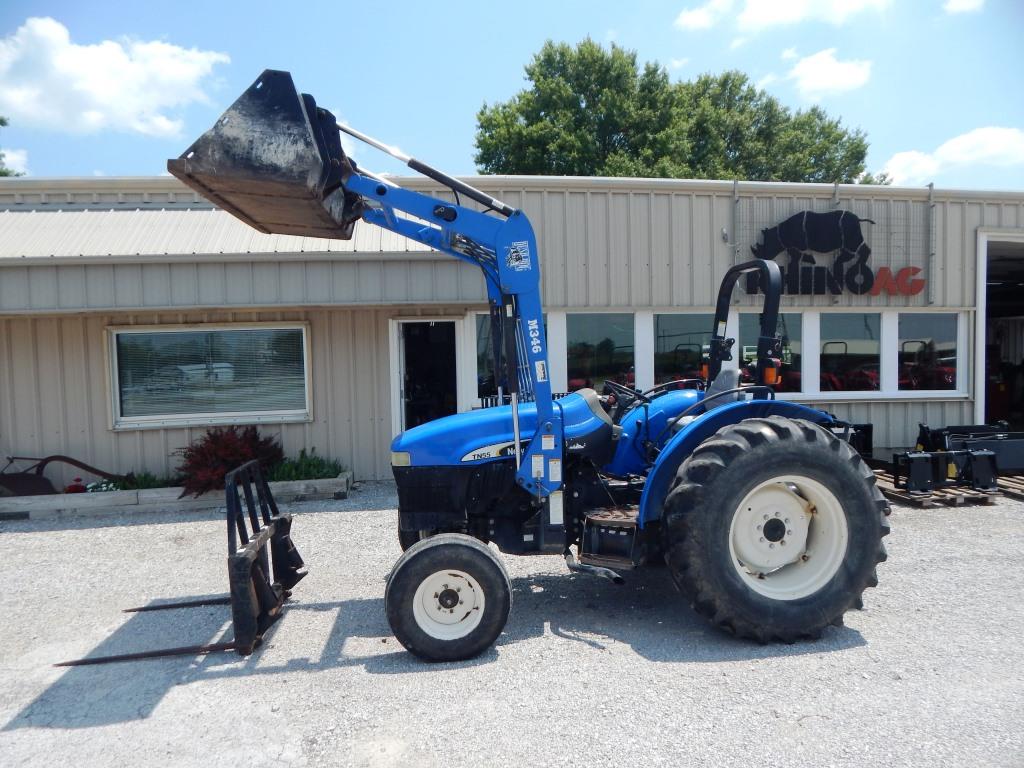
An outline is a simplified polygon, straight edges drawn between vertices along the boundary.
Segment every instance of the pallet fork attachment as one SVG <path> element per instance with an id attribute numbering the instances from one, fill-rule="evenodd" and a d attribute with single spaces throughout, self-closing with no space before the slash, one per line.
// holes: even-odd
<path id="1" fill-rule="evenodd" d="M 264 634 L 281 615 L 292 588 L 307 575 L 304 564 L 291 539 L 292 516 L 280 513 L 257 461 L 251 461 L 228 473 L 225 480 L 227 521 L 229 595 L 124 609 L 128 613 L 170 610 L 217 605 L 231 605 L 234 640 L 230 642 L 175 647 L 99 657 L 90 657 L 59 663 L 54 666 L 81 666 L 182 655 L 193 655 L 232 650 L 243 656 L 250 655 L 261 643 Z"/>

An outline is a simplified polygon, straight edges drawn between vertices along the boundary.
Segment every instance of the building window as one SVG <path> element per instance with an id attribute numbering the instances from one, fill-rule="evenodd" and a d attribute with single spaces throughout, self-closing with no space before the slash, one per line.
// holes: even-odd
<path id="1" fill-rule="evenodd" d="M 899 372 L 898 385 L 900 390 L 955 390 L 957 385 L 957 348 L 958 318 L 956 314 L 948 313 L 910 314 L 899 314 Z"/>
<path id="2" fill-rule="evenodd" d="M 494 369 L 494 356 L 492 342 L 492 327 L 490 314 L 483 314 L 479 313 L 475 315 L 476 321 L 476 367 L 477 397 L 481 399 L 495 397 L 497 393 L 496 379 Z M 547 316 L 545 312 L 542 317 L 546 337 L 547 339 Z"/>
<path id="3" fill-rule="evenodd" d="M 588 314 L 568 314 L 566 318 L 568 391 L 573 391 L 588 386 L 600 392 L 606 379 L 610 379 L 632 386 L 634 382 L 634 319 L 632 314 L 620 313 L 592 313 Z"/>
<path id="4" fill-rule="evenodd" d="M 782 338 L 781 371 L 781 380 L 774 388 L 779 392 L 800 392 L 802 388 L 801 368 L 802 348 L 802 319 L 799 313 L 779 313 L 776 332 Z M 751 364 L 756 362 L 758 341 L 760 334 L 760 314 L 741 313 L 739 317 L 739 358 L 743 382 L 753 382 L 755 378 Z"/>
<path id="5" fill-rule="evenodd" d="M 699 378 L 703 354 L 707 349 L 712 334 L 713 314 L 657 314 L 654 321 L 655 336 L 654 383 L 658 384 L 683 379 Z"/>
<path id="6" fill-rule="evenodd" d="M 158 426 L 303 421 L 310 417 L 307 354 L 307 328 L 303 325 L 248 327 L 111 329 L 114 420 L 116 426 Z"/>
<path id="7" fill-rule="evenodd" d="M 820 360 L 820 391 L 865 391 L 880 390 L 880 313 L 822 313 L 820 320 L 821 353 Z"/>

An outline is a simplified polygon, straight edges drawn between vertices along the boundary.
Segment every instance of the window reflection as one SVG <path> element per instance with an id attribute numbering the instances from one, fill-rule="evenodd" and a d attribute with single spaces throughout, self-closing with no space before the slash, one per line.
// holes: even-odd
<path id="1" fill-rule="evenodd" d="M 820 362 L 820 391 L 871 391 L 880 389 L 880 313 L 823 313 L 820 318 L 821 355 Z"/>
<path id="2" fill-rule="evenodd" d="M 477 397 L 482 399 L 497 396 L 497 389 L 494 368 L 494 356 L 492 342 L 492 327 L 490 314 L 476 314 L 476 363 L 477 385 Z M 546 337 L 547 333 L 546 313 L 542 317 Z"/>
<path id="3" fill-rule="evenodd" d="M 654 366 L 655 384 L 684 379 L 694 379 L 699 377 L 702 359 L 711 338 L 713 314 L 660 314 L 655 316 L 655 355 Z"/>
<path id="4" fill-rule="evenodd" d="M 801 315 L 797 313 L 779 313 L 776 332 L 782 338 L 781 369 L 781 379 L 774 389 L 779 392 L 800 392 L 802 388 L 801 366 L 802 346 L 802 336 Z M 760 335 L 760 314 L 742 313 L 739 317 L 739 335 L 738 344 L 740 348 L 739 358 L 741 369 L 741 380 L 745 383 L 753 383 L 756 379 L 753 363 L 756 363 L 758 339 Z"/>
<path id="5" fill-rule="evenodd" d="M 115 338 L 117 361 L 117 381 L 120 416 L 125 418 L 208 414 L 300 411 L 306 409 L 305 338 L 302 328 L 190 331 L 117 332 Z"/>
<path id="6" fill-rule="evenodd" d="M 899 390 L 951 390 L 956 388 L 957 366 L 957 314 L 915 314 L 899 314 Z"/>
<path id="7" fill-rule="evenodd" d="M 568 391 L 574 391 L 588 386 L 601 393 L 605 380 L 612 379 L 622 384 L 633 386 L 635 382 L 634 367 L 634 323 L 632 314 L 622 313 L 589 313 L 585 314 L 568 314 L 566 320 L 567 344 L 567 365 Z"/>

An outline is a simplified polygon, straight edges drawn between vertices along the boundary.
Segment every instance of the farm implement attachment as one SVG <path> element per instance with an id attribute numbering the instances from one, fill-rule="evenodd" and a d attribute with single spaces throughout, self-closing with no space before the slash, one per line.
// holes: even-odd
<path id="1" fill-rule="evenodd" d="M 304 564 L 291 539 L 292 515 L 281 514 L 256 461 L 250 461 L 226 475 L 225 488 L 226 499 L 228 595 L 174 602 L 153 604 L 124 610 L 128 613 L 142 613 L 223 605 L 230 605 L 234 639 L 227 642 L 179 646 L 106 656 L 89 657 L 60 663 L 55 666 L 82 666 L 143 659 L 233 651 L 246 657 L 259 646 L 265 633 L 281 615 L 292 588 L 307 574 Z"/>

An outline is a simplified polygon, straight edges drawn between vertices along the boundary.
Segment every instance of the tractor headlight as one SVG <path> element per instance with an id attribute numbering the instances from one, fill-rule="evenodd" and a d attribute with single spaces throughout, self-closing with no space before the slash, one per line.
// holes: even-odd
<path id="1" fill-rule="evenodd" d="M 393 466 L 402 467 L 411 466 L 411 455 L 409 452 L 395 451 L 391 451 L 391 465 Z"/>

